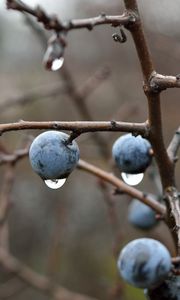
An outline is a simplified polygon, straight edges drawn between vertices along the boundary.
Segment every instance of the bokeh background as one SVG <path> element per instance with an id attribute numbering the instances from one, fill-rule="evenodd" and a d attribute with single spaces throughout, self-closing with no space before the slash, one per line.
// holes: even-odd
<path id="1" fill-rule="evenodd" d="M 152 237 L 164 242 L 173 253 L 172 242 L 167 228 L 161 223 L 152 230 L 145 232 L 134 229 L 127 222 L 127 212 L 130 198 L 125 195 L 113 195 L 113 187 L 104 186 L 95 178 L 76 169 L 62 188 L 56 191 L 48 189 L 42 181 L 31 169 L 27 158 L 17 164 L 15 181 L 11 197 L 12 207 L 8 218 L 10 246 L 11 252 L 38 272 L 49 275 L 55 281 L 71 290 L 87 294 L 101 299 L 144 300 L 143 291 L 131 287 L 122 282 L 116 271 L 116 257 L 122 246 L 132 239 L 143 236 Z M 108 75 L 84 101 L 89 114 L 95 120 L 145 121 L 147 117 L 147 102 L 142 90 L 142 75 L 133 43 L 130 34 L 126 31 L 128 41 L 124 44 L 115 43 L 111 35 L 119 29 L 108 26 L 99 26 L 90 32 L 86 29 L 69 32 L 64 65 L 60 72 L 49 72 L 44 69 L 42 61 L 46 46 L 35 33 L 25 16 L 15 11 L 6 11 L 4 0 L 0 4 L 0 111 L 1 123 L 21 120 L 85 120 L 81 107 L 73 97 L 66 92 L 52 93 L 59 87 L 67 86 L 67 71 L 71 74 L 73 82 L 77 90 L 82 88 L 93 74 L 105 67 Z M 179 1 L 157 0 L 146 1 L 138 0 L 139 6 L 156 71 L 163 74 L 175 75 L 180 73 L 179 59 L 180 55 L 180 10 Z M 95 16 L 102 12 L 109 14 L 121 14 L 123 10 L 123 1 L 96 0 L 92 1 L 76 0 L 61 1 L 39 0 L 25 2 L 33 6 L 39 4 L 50 13 L 55 13 L 63 20 Z M 111 158 L 111 147 L 119 133 L 100 133 L 106 147 L 106 158 L 101 152 L 92 134 L 86 134 L 77 139 L 81 152 L 81 158 L 120 176 L 114 168 Z M 177 88 L 162 93 L 162 109 L 165 141 L 167 146 L 179 124 L 179 92 Z M 13 275 L 9 275 L 1 269 L 0 299 L 49 299 L 47 296 L 16 280 L 17 290 L 7 295 L 14 279 Z M 29 135 L 36 136 L 39 131 L 5 133 L 0 139 L 10 151 L 20 148 Z M 138 187 L 145 192 L 157 194 L 157 187 L 149 177 L 150 169 Z M 113 213 L 107 204 L 109 197 L 113 203 Z M 180 173 L 180 169 L 177 164 L 177 185 Z M 20 104 L 15 100 L 25 98 L 24 102 Z M 1 167 L 0 173 L 2 178 L 5 167 Z M 48 37 L 51 33 L 45 33 Z"/>

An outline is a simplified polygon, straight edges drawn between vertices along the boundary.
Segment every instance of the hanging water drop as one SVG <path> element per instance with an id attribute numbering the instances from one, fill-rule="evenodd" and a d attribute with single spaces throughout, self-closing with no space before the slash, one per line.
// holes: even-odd
<path id="1" fill-rule="evenodd" d="M 144 173 L 134 174 L 130 174 L 122 172 L 121 175 L 124 182 L 131 186 L 134 186 L 139 184 L 142 180 L 144 176 Z"/>
<path id="2" fill-rule="evenodd" d="M 64 61 L 64 57 L 60 57 L 62 58 L 56 59 L 52 62 L 51 69 L 52 71 L 56 71 L 60 69 L 63 65 Z"/>
<path id="3" fill-rule="evenodd" d="M 66 178 L 62 178 L 64 179 L 55 179 L 49 180 L 51 179 L 45 180 L 44 179 L 45 184 L 50 188 L 53 189 L 57 189 L 63 186 L 66 181 Z"/>

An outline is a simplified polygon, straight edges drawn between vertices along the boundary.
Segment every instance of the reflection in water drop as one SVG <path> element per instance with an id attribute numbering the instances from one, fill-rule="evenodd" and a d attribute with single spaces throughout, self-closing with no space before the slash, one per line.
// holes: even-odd
<path id="1" fill-rule="evenodd" d="M 49 180 L 49 179 L 44 181 L 47 186 L 52 189 L 57 189 L 63 186 L 66 181 L 66 178 L 62 178 L 64 179 L 57 179 Z"/>
<path id="2" fill-rule="evenodd" d="M 64 57 L 59 58 L 61 59 L 56 59 L 52 62 L 51 69 L 52 71 L 56 71 L 60 69 L 62 66 L 64 62 Z"/>
<path id="3" fill-rule="evenodd" d="M 134 174 L 129 174 L 122 172 L 121 174 L 122 178 L 126 184 L 127 183 L 129 185 L 134 186 L 139 184 L 142 180 L 144 176 L 144 173 Z"/>

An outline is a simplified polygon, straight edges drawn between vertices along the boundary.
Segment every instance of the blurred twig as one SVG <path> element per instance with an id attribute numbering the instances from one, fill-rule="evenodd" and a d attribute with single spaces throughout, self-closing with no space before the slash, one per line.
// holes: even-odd
<path id="1" fill-rule="evenodd" d="M 64 86 L 60 86 L 59 82 L 51 87 L 47 86 L 39 87 L 35 90 L 26 93 L 20 96 L 16 96 L 5 100 L 0 103 L 0 109 L 1 113 L 14 106 L 17 106 L 31 104 L 35 101 L 43 100 L 51 98 L 52 99 L 63 94 L 68 94 L 69 90 L 65 83 Z M 94 92 L 96 88 L 98 88 L 100 84 L 104 82 L 104 80 L 106 80 L 109 75 L 110 71 L 108 67 L 106 66 L 102 66 L 104 67 L 99 68 L 77 91 L 77 93 L 82 96 L 84 100 L 93 92 Z"/>
<path id="2" fill-rule="evenodd" d="M 180 126 L 176 131 L 170 143 L 167 152 L 168 150 L 168 154 L 170 158 L 173 162 L 176 162 L 177 160 L 177 155 L 180 145 Z"/>
<path id="3" fill-rule="evenodd" d="M 95 300 L 95 298 L 93 298 L 83 295 L 76 293 L 71 292 L 64 288 L 55 284 L 50 280 L 46 277 L 37 273 L 18 260 L 1 247 L 0 250 L 0 263 L 5 269 L 11 273 L 15 274 L 16 276 L 34 288 L 39 290 L 44 293 L 49 294 L 53 299 L 60 300 Z"/>

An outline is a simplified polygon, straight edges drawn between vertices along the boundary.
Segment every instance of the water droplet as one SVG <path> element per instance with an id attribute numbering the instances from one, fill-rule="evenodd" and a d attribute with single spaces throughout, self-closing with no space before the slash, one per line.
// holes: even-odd
<path id="1" fill-rule="evenodd" d="M 51 69 L 52 71 L 56 71 L 60 69 L 62 66 L 64 62 L 64 57 L 60 57 L 62 58 L 56 59 L 52 62 Z"/>
<path id="2" fill-rule="evenodd" d="M 62 178 L 64 179 L 57 179 L 49 180 L 49 179 L 44 181 L 47 186 L 52 189 L 57 189 L 63 186 L 66 181 L 66 178 Z"/>
<path id="3" fill-rule="evenodd" d="M 129 174 L 122 172 L 121 174 L 122 178 L 126 184 L 127 183 L 129 185 L 134 186 L 139 184 L 142 180 L 144 176 L 144 173 L 134 174 Z"/>

